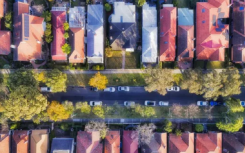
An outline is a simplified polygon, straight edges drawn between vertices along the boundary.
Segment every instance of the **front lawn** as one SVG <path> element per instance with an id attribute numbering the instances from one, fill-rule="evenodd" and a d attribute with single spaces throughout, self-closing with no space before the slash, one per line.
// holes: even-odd
<path id="1" fill-rule="evenodd" d="M 226 62 L 218 61 L 207 61 L 206 64 L 206 69 L 221 69 L 226 68 Z M 199 69 L 204 69 L 205 67 L 205 61 L 194 61 L 194 68 Z"/>
<path id="2" fill-rule="evenodd" d="M 134 51 L 136 52 L 126 52 L 125 55 L 125 69 L 135 69 L 140 68 L 140 59 L 141 53 Z"/>
<path id="3" fill-rule="evenodd" d="M 113 53 L 112 57 L 107 57 L 105 58 L 106 62 L 105 61 L 106 65 L 106 69 L 121 69 L 122 67 L 122 51 L 113 51 Z"/>

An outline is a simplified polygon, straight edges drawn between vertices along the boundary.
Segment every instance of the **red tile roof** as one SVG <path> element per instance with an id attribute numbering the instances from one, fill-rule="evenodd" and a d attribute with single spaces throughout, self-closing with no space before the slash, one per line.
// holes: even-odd
<path id="1" fill-rule="evenodd" d="M 174 134 L 170 134 L 169 137 L 169 145 L 168 143 L 169 147 L 169 152 L 174 153 L 194 153 L 194 133 L 182 133 L 182 136 L 177 136 Z"/>
<path id="2" fill-rule="evenodd" d="M 189 61 L 193 59 L 194 57 L 194 51 L 193 53 L 194 45 L 194 40 L 193 42 L 194 34 L 194 25 L 192 26 L 187 26 L 181 25 L 183 26 L 178 26 L 178 61 Z"/>
<path id="3" fill-rule="evenodd" d="M 145 144 L 141 146 L 141 152 L 144 153 L 167 153 L 167 133 L 154 133 L 154 135 L 151 140 L 149 144 Z"/>
<path id="4" fill-rule="evenodd" d="M 17 130 L 13 132 L 12 139 L 12 153 L 28 153 L 28 143 L 29 145 L 28 131 L 21 130 L 19 131 Z"/>
<path id="5" fill-rule="evenodd" d="M 109 131 L 107 134 L 107 135 L 105 139 L 104 153 L 120 153 L 120 132 L 118 131 Z"/>
<path id="6" fill-rule="evenodd" d="M 51 46 L 51 52 L 52 60 L 59 61 L 66 61 L 67 59 L 67 55 L 64 53 L 63 52 L 61 46 L 65 43 L 64 34 L 65 30 L 64 32 L 63 24 L 66 20 L 66 11 L 51 11 L 52 17 L 53 34 L 54 38 L 52 43 Z"/>
<path id="7" fill-rule="evenodd" d="M 69 57 L 69 63 L 84 63 L 85 58 L 84 47 L 84 29 L 80 28 L 70 28 L 71 32 L 70 39 L 70 41 L 72 49 L 71 55 Z"/>
<path id="8" fill-rule="evenodd" d="M 0 0 L 0 20 L 3 16 L 4 18 L 4 0 Z"/>
<path id="9" fill-rule="evenodd" d="M 196 54 L 197 60 L 223 61 L 225 60 L 224 55 L 225 49 L 223 48 L 228 48 L 229 46 L 229 25 L 227 24 L 221 24 L 221 22 L 220 18 L 229 18 L 229 0 L 208 0 L 208 2 L 197 2 L 196 11 L 196 35 L 197 33 L 196 43 L 197 47 L 196 48 Z"/>
<path id="10" fill-rule="evenodd" d="M 223 152 L 224 153 L 245 153 L 245 134 L 241 132 L 236 132 L 238 133 L 223 133 L 222 139 L 223 141 L 222 145 L 223 149 L 222 148 Z"/>
<path id="11" fill-rule="evenodd" d="M 123 131 L 123 153 L 138 153 L 138 135 L 136 131 Z"/>
<path id="12" fill-rule="evenodd" d="M 0 132 L 0 153 L 10 153 L 10 137 L 9 132 Z"/>
<path id="13" fill-rule="evenodd" d="M 160 61 L 173 61 L 175 60 L 176 52 L 175 46 L 176 46 L 175 42 L 176 36 L 176 17 L 177 11 L 176 7 L 163 7 L 160 11 Z"/>
<path id="14" fill-rule="evenodd" d="M 222 153 L 222 133 L 208 132 L 210 133 L 197 133 L 196 136 L 196 152 L 201 153 L 210 153 L 208 152 L 217 153 Z"/>
<path id="15" fill-rule="evenodd" d="M 10 31 L 0 31 L 0 54 L 3 55 L 8 55 L 11 51 L 10 47 L 11 43 L 11 35 Z"/>
<path id="16" fill-rule="evenodd" d="M 77 146 L 76 153 L 102 153 L 103 146 L 101 142 L 100 141 L 100 132 L 98 131 L 89 132 L 83 131 L 79 131 L 77 137 L 77 143 L 76 148 Z"/>

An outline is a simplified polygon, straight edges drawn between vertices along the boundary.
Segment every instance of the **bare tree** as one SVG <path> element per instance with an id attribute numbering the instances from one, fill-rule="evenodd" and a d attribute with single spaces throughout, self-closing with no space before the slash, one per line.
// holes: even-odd
<path id="1" fill-rule="evenodd" d="M 138 134 L 139 138 L 138 141 L 139 139 L 139 144 L 141 145 L 145 144 L 149 144 L 153 135 L 153 132 L 156 128 L 156 126 L 152 123 L 149 124 L 139 125 L 136 130 Z"/>
<path id="2" fill-rule="evenodd" d="M 85 125 L 85 131 L 89 131 L 90 132 L 94 131 L 98 131 L 100 132 L 100 136 L 103 140 L 105 138 L 109 129 L 106 125 L 106 123 L 104 122 L 99 122 L 91 121 Z"/>
<path id="3" fill-rule="evenodd" d="M 177 117 L 181 117 L 182 115 L 183 107 L 181 105 L 177 104 L 173 104 L 172 109 L 173 114 Z"/>
<path id="4" fill-rule="evenodd" d="M 188 114 L 189 118 L 195 118 L 195 116 L 197 116 L 200 112 L 200 110 L 198 106 L 194 104 L 192 104 L 188 106 Z"/>

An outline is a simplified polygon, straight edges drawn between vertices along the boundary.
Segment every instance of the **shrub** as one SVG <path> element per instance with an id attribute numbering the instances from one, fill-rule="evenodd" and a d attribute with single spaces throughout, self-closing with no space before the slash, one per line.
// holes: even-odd
<path id="1" fill-rule="evenodd" d="M 196 124 L 195 127 L 195 131 L 197 132 L 201 132 L 205 129 L 204 128 L 202 124 Z"/>
<path id="2" fill-rule="evenodd" d="M 69 124 L 65 123 L 62 123 L 60 127 L 60 129 L 64 130 L 62 131 L 67 131 L 69 128 Z"/>
<path id="3" fill-rule="evenodd" d="M 177 129 L 176 130 L 175 132 L 176 136 L 182 136 L 182 134 L 181 130 Z"/>
<path id="4" fill-rule="evenodd" d="M 167 133 L 171 133 L 172 131 L 172 122 L 166 119 L 164 122 L 164 129 Z"/>
<path id="5" fill-rule="evenodd" d="M 108 46 L 105 50 L 105 53 L 106 57 L 112 57 L 113 55 L 112 49 L 109 47 Z"/>
<path id="6" fill-rule="evenodd" d="M 94 65 L 92 68 L 92 70 L 96 70 L 99 71 L 100 70 L 104 70 L 104 66 L 102 65 Z"/>
<path id="7" fill-rule="evenodd" d="M 107 3 L 105 5 L 105 10 L 109 12 L 110 10 L 111 12 L 111 5 Z"/>
<path id="8" fill-rule="evenodd" d="M 11 123 L 10 130 L 14 130 L 18 128 L 19 127 L 19 123 L 13 123 L 12 125 Z"/>

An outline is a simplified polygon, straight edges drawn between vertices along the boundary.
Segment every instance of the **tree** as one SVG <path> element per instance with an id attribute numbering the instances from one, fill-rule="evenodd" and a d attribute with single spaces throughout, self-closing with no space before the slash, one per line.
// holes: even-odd
<path id="1" fill-rule="evenodd" d="M 47 112 L 49 116 L 50 119 L 54 121 L 60 121 L 66 119 L 68 119 L 70 116 L 70 112 L 66 111 L 65 107 L 63 105 L 56 101 L 52 101 L 50 105 L 48 107 Z"/>
<path id="2" fill-rule="evenodd" d="M 144 5 L 146 1 L 147 0 L 138 0 L 138 6 L 140 7 Z"/>
<path id="3" fill-rule="evenodd" d="M 136 104 L 135 107 L 135 112 L 139 114 L 140 114 L 141 117 L 146 117 L 147 118 L 155 116 L 156 113 L 154 108 L 152 107 L 146 106 L 142 106 L 138 104 Z"/>
<path id="4" fill-rule="evenodd" d="M 72 102 L 66 101 L 63 103 L 62 104 L 64 107 L 67 113 L 69 113 L 69 115 L 72 115 L 74 111 L 74 107 Z"/>
<path id="5" fill-rule="evenodd" d="M 36 124 L 40 124 L 41 121 L 47 122 L 49 119 L 49 117 L 47 111 L 45 111 L 47 110 L 43 111 L 40 113 L 36 115 L 32 118 L 32 121 Z"/>
<path id="6" fill-rule="evenodd" d="M 80 109 L 81 111 L 81 113 L 88 114 L 90 114 L 91 110 L 91 106 L 87 103 L 89 102 L 78 102 L 80 103 L 76 103 L 76 109 Z"/>
<path id="7" fill-rule="evenodd" d="M 153 136 L 154 135 L 153 132 L 156 128 L 156 126 L 152 123 L 148 124 L 140 125 L 138 125 L 136 130 L 138 134 L 139 138 L 138 141 L 139 139 L 139 143 L 140 145 L 149 144 L 151 140 L 151 139 Z"/>
<path id="8" fill-rule="evenodd" d="M 46 79 L 46 73 L 47 72 L 43 71 L 39 73 L 38 73 L 36 77 L 36 79 L 37 81 L 45 83 Z"/>
<path id="9" fill-rule="evenodd" d="M 47 71 L 46 78 L 45 82 L 47 86 L 51 88 L 52 92 L 60 92 L 64 91 L 65 93 L 66 89 L 67 74 L 66 76 L 66 74 L 62 72 L 57 69 L 54 69 L 52 70 L 48 72 Z"/>
<path id="10" fill-rule="evenodd" d="M 51 29 L 46 29 L 44 33 L 45 37 L 46 37 L 50 36 L 52 32 Z"/>
<path id="11" fill-rule="evenodd" d="M 236 132 L 240 130 L 243 126 L 243 119 L 244 121 L 243 117 L 239 117 L 235 119 L 229 118 L 230 120 L 229 122 L 225 122 L 221 121 L 216 123 L 217 128 L 220 130 L 228 132 Z"/>
<path id="12" fill-rule="evenodd" d="M 53 36 L 51 35 L 47 37 L 45 37 L 45 41 L 48 43 L 51 43 L 53 40 Z"/>
<path id="13" fill-rule="evenodd" d="M 164 131 L 168 132 L 166 133 L 171 133 L 173 129 L 172 130 L 173 126 L 172 128 L 172 122 L 166 119 L 164 122 Z"/>
<path id="14" fill-rule="evenodd" d="M 195 131 L 198 132 L 202 132 L 204 129 L 203 125 L 201 124 L 195 124 Z"/>
<path id="15" fill-rule="evenodd" d="M 194 118 L 199 115 L 200 111 L 200 109 L 196 104 L 192 104 L 188 106 L 188 110 L 187 114 L 188 112 L 188 117 L 190 118 Z"/>
<path id="16" fill-rule="evenodd" d="M 183 79 L 183 75 L 181 74 L 174 74 L 173 77 L 175 83 L 177 83 L 175 84 L 179 86 L 180 84 Z"/>
<path id="17" fill-rule="evenodd" d="M 11 91 L 12 91 L 18 87 L 23 85 L 24 86 L 28 86 L 33 88 L 31 89 L 37 89 L 38 87 L 38 81 L 36 80 L 34 72 L 30 70 L 20 69 L 19 69 L 14 72 L 9 74 L 9 76 L 7 80 L 7 85 L 10 90 Z"/>
<path id="18" fill-rule="evenodd" d="M 244 108 L 245 107 L 241 106 L 241 101 L 238 99 L 232 98 L 228 98 L 225 103 L 226 103 L 227 109 L 228 107 L 228 112 L 231 113 L 235 113 L 244 112 Z"/>
<path id="19" fill-rule="evenodd" d="M 182 133 L 180 129 L 176 129 L 175 132 L 176 136 L 179 136 L 177 137 L 182 136 Z"/>
<path id="20" fill-rule="evenodd" d="M 94 106 L 92 110 L 93 113 L 97 116 L 101 118 L 104 118 L 104 110 L 102 106 L 96 105 L 98 106 Z"/>
<path id="21" fill-rule="evenodd" d="M 49 23 L 46 23 L 46 29 L 51 29 L 52 27 L 53 26 Z"/>
<path id="22" fill-rule="evenodd" d="M 62 51 L 66 54 L 70 54 L 71 50 L 71 46 L 67 43 L 65 43 L 62 47 Z"/>
<path id="23" fill-rule="evenodd" d="M 50 22 L 51 20 L 51 13 L 48 11 L 44 11 L 42 15 L 43 19 L 44 17 L 45 22 Z"/>
<path id="24" fill-rule="evenodd" d="M 108 82 L 108 81 L 107 77 L 101 74 L 100 73 L 100 72 L 96 73 L 89 81 L 89 85 L 93 87 L 95 87 L 99 90 L 101 90 L 105 89 Z"/>
<path id="25" fill-rule="evenodd" d="M 91 132 L 94 131 L 98 131 L 100 132 L 100 136 L 102 140 L 103 139 L 106 137 L 108 130 L 109 130 L 104 122 L 99 122 L 91 121 L 85 125 L 85 131 Z"/>
<path id="26" fill-rule="evenodd" d="M 110 10 L 111 12 L 111 5 L 107 3 L 105 5 L 105 10 L 109 12 Z"/>
<path id="27" fill-rule="evenodd" d="M 66 21 L 63 25 L 63 27 L 65 31 L 69 31 L 69 23 L 67 22 Z"/>
<path id="28" fill-rule="evenodd" d="M 172 70 L 168 69 L 153 69 L 149 68 L 151 69 L 146 69 L 147 76 L 145 77 L 145 81 L 147 85 L 146 84 L 145 90 L 149 92 L 151 92 L 157 90 L 161 95 L 165 95 L 167 93 L 166 88 L 171 87 L 172 87 L 174 82 L 172 74 Z"/>
<path id="29" fill-rule="evenodd" d="M 64 33 L 64 38 L 67 39 L 69 38 L 69 33 L 67 32 Z"/>
<path id="30" fill-rule="evenodd" d="M 32 119 L 32 117 L 38 114 L 46 109 L 47 105 L 47 98 L 45 97 L 41 94 L 39 92 L 37 89 L 33 89 L 33 87 L 29 86 L 17 86 L 15 90 L 11 92 L 8 98 L 4 101 L 2 105 L 4 108 L 4 116 L 9 119 L 13 121 L 20 121 L 21 119 L 28 120 Z"/>
<path id="31" fill-rule="evenodd" d="M 177 104 L 173 104 L 172 109 L 173 114 L 177 117 L 182 117 L 183 111 L 183 107 L 181 105 Z"/>
<path id="32" fill-rule="evenodd" d="M 112 57 L 113 55 L 112 48 L 108 47 L 105 48 L 105 53 L 106 57 Z"/>
<path id="33" fill-rule="evenodd" d="M 13 16 L 13 13 L 11 12 L 7 12 L 5 15 L 5 27 L 10 30 L 12 31 L 13 27 L 11 26 L 13 25 L 12 22 L 13 18 L 12 20 Z"/>

